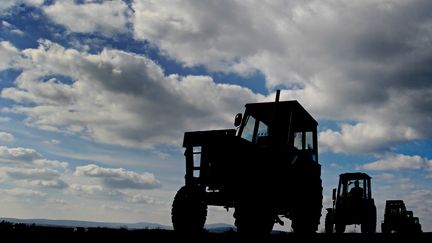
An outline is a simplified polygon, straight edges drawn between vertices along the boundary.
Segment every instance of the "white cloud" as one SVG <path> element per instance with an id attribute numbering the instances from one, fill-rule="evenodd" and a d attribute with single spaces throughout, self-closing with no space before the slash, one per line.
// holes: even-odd
<path id="1" fill-rule="evenodd" d="M 15 165 L 17 166 L 22 165 L 37 167 L 41 168 L 45 170 L 60 169 L 64 171 L 68 171 L 68 163 L 66 162 L 55 160 L 50 160 L 43 157 L 40 153 L 33 149 L 29 148 L 18 147 L 14 147 L 0 146 L 0 164 Z"/>
<path id="2" fill-rule="evenodd" d="M 11 142 L 13 142 L 15 139 L 13 135 L 9 133 L 5 132 L 1 132 L 0 130 L 0 141 Z"/>
<path id="3" fill-rule="evenodd" d="M 121 168 L 113 169 L 115 168 L 104 168 L 93 164 L 88 165 L 76 167 L 75 175 L 80 176 L 85 176 L 99 178 L 101 179 L 104 185 L 110 188 L 122 188 L 145 189 L 151 189 L 160 187 L 160 183 L 155 177 L 152 173 L 145 172 L 141 174 Z"/>
<path id="4" fill-rule="evenodd" d="M 391 127 L 386 125 L 382 125 L 367 123 L 358 123 L 354 125 L 344 124 L 340 125 L 340 131 L 335 131 L 328 129 L 319 133 L 319 138 L 320 148 L 326 150 L 331 150 L 335 152 L 342 153 L 381 151 L 388 150 L 393 144 L 422 137 L 416 130 L 410 127 Z"/>
<path id="5" fill-rule="evenodd" d="M 82 195 L 92 195 L 103 190 L 102 186 L 98 185 L 85 185 L 75 184 L 71 184 L 69 188 L 70 189 L 72 193 Z"/>
<path id="6" fill-rule="evenodd" d="M 61 169 L 65 171 L 69 170 L 68 169 L 68 165 L 70 165 L 66 162 L 59 161 L 55 160 L 41 159 L 37 159 L 33 161 L 34 164 L 43 167 L 47 167 L 57 169 Z"/>
<path id="7" fill-rule="evenodd" d="M 428 160 L 426 163 L 427 168 L 432 169 L 432 160 Z"/>
<path id="8" fill-rule="evenodd" d="M 0 4 L 0 13 L 5 10 L 9 8 L 15 4 L 16 0 L 3 0 L 5 1 L 1 1 Z"/>
<path id="9" fill-rule="evenodd" d="M 20 188 L 15 188 L 13 189 L 0 189 L 0 193 L 3 195 L 8 195 L 13 196 L 19 198 L 28 198 L 26 197 L 39 198 L 44 197 L 48 194 L 42 192 L 28 189 Z"/>
<path id="10" fill-rule="evenodd" d="M 9 28 L 13 26 L 8 22 L 3 20 L 1 23 L 2 26 L 6 28 Z"/>
<path id="11" fill-rule="evenodd" d="M 415 183 L 411 180 L 413 179 L 407 178 L 401 178 L 399 181 L 399 188 L 402 190 L 412 190 L 416 188 L 417 187 Z"/>
<path id="12" fill-rule="evenodd" d="M 39 6 L 43 4 L 44 2 L 44 0 L 22 0 L 23 2 L 30 5 Z"/>
<path id="13" fill-rule="evenodd" d="M 6 165 L 4 166 L 0 166 L 0 173 L 8 177 L 8 183 L 20 183 L 29 186 L 35 186 L 45 188 L 63 189 L 68 187 L 68 184 L 61 179 L 60 178 L 63 174 L 56 170 L 59 169 L 67 173 L 68 167 L 68 163 L 55 160 L 49 160 L 44 157 L 34 149 L 18 147 L 14 148 L 4 147 L 6 146 L 0 146 L 0 165 Z"/>
<path id="14" fill-rule="evenodd" d="M 414 191 L 408 195 L 407 194 L 407 199 L 408 199 L 410 203 L 409 205 L 410 207 L 411 203 L 417 205 L 424 205 L 422 206 L 432 205 L 432 191 L 428 190 L 416 190 Z"/>
<path id="15" fill-rule="evenodd" d="M 146 194 L 135 191 L 117 191 L 119 197 L 123 200 L 130 203 L 143 204 L 148 204 L 159 205 L 170 206 L 172 202 L 164 202 L 156 199 L 152 196 L 150 196 Z"/>
<path id="16" fill-rule="evenodd" d="M 67 205 L 68 203 L 64 200 L 60 199 L 50 198 L 49 200 L 48 198 L 48 202 L 54 204 L 63 205 Z"/>
<path id="17" fill-rule="evenodd" d="M 60 179 L 61 174 L 57 171 L 51 169 L 43 168 L 22 168 L 4 167 L 0 168 L 0 172 L 15 180 L 24 182 L 25 185 L 35 186 L 45 188 L 63 189 L 68 187 L 67 183 Z"/>
<path id="18" fill-rule="evenodd" d="M 24 32 L 20 30 L 15 28 L 16 29 L 12 29 L 11 32 L 12 33 L 16 34 L 17 35 L 21 35 L 19 36 L 25 35 L 25 32 Z"/>
<path id="19" fill-rule="evenodd" d="M 8 110 L 27 115 L 27 124 L 43 129 L 77 134 L 91 138 L 98 142 L 137 147 L 151 147 L 157 144 L 169 144 L 180 145 L 183 131 L 231 127 L 234 115 L 243 110 L 244 104 L 266 98 L 238 85 L 217 84 L 208 76 L 183 76 L 175 75 L 165 76 L 162 69 L 152 61 L 143 56 L 122 51 L 105 49 L 100 53 L 96 54 L 81 53 L 73 49 L 66 49 L 59 45 L 48 41 L 42 41 L 38 49 L 27 49 L 23 51 L 26 58 L 19 64 L 24 70 L 16 81 L 17 87 L 2 89 L 1 97 L 14 100 L 18 104 Z M 70 85 L 54 78 L 45 81 L 44 76 L 55 73 L 69 77 L 75 82 Z"/>
<path id="20" fill-rule="evenodd" d="M 155 202 L 154 198 L 148 196 L 143 194 L 137 194 L 133 195 L 129 198 L 128 199 L 129 202 L 136 203 L 152 204 L 156 203 Z"/>
<path id="21" fill-rule="evenodd" d="M 102 203 L 101 208 L 107 211 L 111 211 L 112 213 L 113 209 L 115 211 L 129 211 L 130 209 L 129 207 L 117 205 L 109 205 L 103 204 Z"/>
<path id="22" fill-rule="evenodd" d="M 429 21 L 427 13 L 423 8 L 430 5 L 421 1 L 384 3 L 377 1 L 363 1 L 359 3 L 349 3 L 344 0 L 338 0 L 329 2 L 317 1 L 258 1 L 223 1 L 215 3 L 211 1 L 177 0 L 138 0 L 133 2 L 134 16 L 134 33 L 136 38 L 150 40 L 171 56 L 188 65 L 198 65 L 203 64 L 213 68 L 235 70 L 239 67 L 243 69 L 259 69 L 269 76 L 269 82 L 304 82 L 316 75 L 325 75 L 327 71 L 345 71 L 337 69 L 343 66 L 351 68 L 355 65 L 362 64 L 362 69 L 369 59 L 365 54 L 376 53 L 372 56 L 397 54 L 396 47 L 404 48 L 405 41 L 414 40 L 421 36 L 429 34 L 416 29 L 403 30 L 414 35 L 401 38 L 392 38 L 401 33 L 381 33 L 383 29 L 399 30 L 402 25 L 416 27 L 424 21 Z M 415 10 L 419 10 L 420 17 L 406 21 L 405 17 Z M 372 26 L 369 21 L 380 21 Z M 376 59 L 368 61 L 380 63 Z M 352 56 L 362 58 L 353 60 Z M 362 49 L 369 46 L 372 50 Z"/>
<path id="23" fill-rule="evenodd" d="M 27 163 L 31 163 L 34 161 L 32 160 L 41 159 L 42 155 L 37 152 L 36 150 L 28 148 L 17 147 L 15 148 L 11 148 L 4 146 L 0 146 L 0 163 L 22 162 Z"/>
<path id="24" fill-rule="evenodd" d="M 393 174 L 389 173 L 381 173 L 383 174 L 379 174 L 375 176 L 376 179 L 386 181 L 390 181 L 396 178 L 397 177 Z"/>
<path id="25" fill-rule="evenodd" d="M 35 6 L 39 6 L 43 4 L 44 0 L 4 0 L 0 1 L 0 14 L 1 14 L 6 11 L 12 7 L 17 5 L 24 4 Z"/>
<path id="26" fill-rule="evenodd" d="M 61 141 L 54 139 L 50 139 L 52 140 L 46 140 L 42 142 L 45 144 L 52 145 L 56 145 L 61 143 Z"/>
<path id="27" fill-rule="evenodd" d="M 22 36 L 22 35 L 26 34 L 24 32 L 19 29 L 15 26 L 8 22 L 3 20 L 1 23 L 1 26 L 5 28 L 3 29 L 8 29 L 11 33 Z"/>
<path id="28" fill-rule="evenodd" d="M 323 147 L 336 152 L 367 152 L 388 151 L 389 147 L 399 143 L 432 136 L 432 128 L 423 125 L 431 121 L 432 87 L 429 81 L 430 71 L 428 64 L 431 58 L 430 43 L 432 17 L 428 12 L 431 3 L 419 0 L 386 3 L 374 1 L 349 2 L 342 0 L 328 2 L 318 1 L 229 1 L 217 2 L 195 1 L 137 0 L 132 3 L 134 35 L 136 39 L 149 41 L 160 49 L 162 53 L 188 66 L 203 65 L 212 70 L 245 74 L 258 71 L 264 75 L 269 89 L 281 83 L 289 88 L 282 96 L 286 99 L 297 99 L 319 118 L 351 121 L 336 130 L 326 130 L 321 134 Z M 109 49 L 93 55 L 62 47 L 46 41 L 37 49 L 25 49 L 26 60 L 13 66 L 26 69 L 17 80 L 17 88 L 3 89 L 1 97 L 10 98 L 19 103 L 24 101 L 37 103 L 35 107 L 15 107 L 12 111 L 27 114 L 29 124 L 52 131 L 66 131 L 90 137 L 99 142 L 145 147 L 167 143 L 178 144 L 184 130 L 197 129 L 196 124 L 208 124 L 201 129 L 222 127 L 244 103 L 259 100 L 263 98 L 237 86 L 215 84 L 211 78 L 200 76 L 165 76 L 160 67 L 143 56 Z M 87 33 L 97 31 L 110 35 L 127 29 L 129 12 L 127 4 L 122 1 L 85 2 L 80 4 L 67 0 L 43 6 L 44 11 L 55 21 L 74 31 Z M 56 79 L 45 81 L 46 75 L 54 73 L 72 77 L 74 84 L 65 84 Z M 4 58 L 5 68 L 11 65 L 10 59 Z M 91 100 L 84 97 L 98 97 Z"/>
<path id="29" fill-rule="evenodd" d="M 29 180 L 28 183 L 29 185 L 34 186 L 45 188 L 62 189 L 64 189 L 68 187 L 68 184 L 62 180 L 58 179 L 54 180 Z"/>
<path id="30" fill-rule="evenodd" d="M 56 1 L 54 4 L 45 6 L 42 9 L 52 20 L 64 26 L 73 32 L 91 33 L 100 32 L 105 35 L 110 36 L 119 33 L 124 33 L 128 31 L 127 23 L 130 14 L 130 10 L 125 2 L 120 0 L 92 2 L 86 2 L 78 4 L 71 0 L 65 0 L 61 1 Z"/>
<path id="31" fill-rule="evenodd" d="M 400 189 L 403 190 L 412 190 L 416 188 L 417 187 L 413 184 L 407 183 L 403 183 L 405 184 L 400 184 Z"/>
<path id="32" fill-rule="evenodd" d="M 362 165 L 361 168 L 369 170 L 392 170 L 413 169 L 418 169 L 425 168 L 430 161 L 430 160 L 421 157 L 417 155 L 412 156 L 408 155 L 398 154 L 391 154 L 393 155 L 388 155 L 381 159 L 374 162 Z"/>
<path id="33" fill-rule="evenodd" d="M 405 195 L 403 199 L 404 199 L 407 209 L 413 211 L 415 217 L 419 217 L 420 222 L 424 231 L 429 231 L 432 224 L 430 217 L 431 213 L 432 213 L 431 209 L 432 205 L 432 191 L 425 189 L 421 190 L 412 190 L 409 194 Z"/>
<path id="34" fill-rule="evenodd" d="M 13 46 L 10 42 L 6 41 L 0 41 L 0 71 L 6 69 L 11 68 L 18 58 L 19 52 L 17 48 Z"/>
<path id="35" fill-rule="evenodd" d="M 400 142 L 432 136 L 432 129 L 427 125 L 432 118 L 432 89 L 429 64 L 432 57 L 430 45 L 432 19 L 428 11 L 432 3 L 423 0 L 386 2 L 380 1 L 370 1 L 352 2 L 343 0 L 327 1 L 230 1 L 204 1 L 138 0 L 133 3 L 134 14 L 134 35 L 137 39 L 148 40 L 156 45 L 166 54 L 187 66 L 203 65 L 212 70 L 245 74 L 258 70 L 266 77 L 267 88 L 281 84 L 291 89 L 282 96 L 289 99 L 297 99 L 321 119 L 352 121 L 350 125 L 344 125 L 343 131 L 328 130 L 323 135 L 333 143 L 325 145 L 334 151 L 353 152 L 376 152 Z M 351 136 L 361 132 L 359 138 Z M 377 134 L 364 134 L 373 131 Z"/>
<path id="36" fill-rule="evenodd" d="M 18 180 L 51 180 L 59 177 L 60 173 L 57 171 L 49 169 L 41 168 L 30 169 L 18 168 L 9 168 L 5 167 L 7 168 L 2 168 L 2 171 L 8 175 L 8 176 Z"/>
<path id="37" fill-rule="evenodd" d="M 270 4 L 259 1 L 224 1 L 220 2 L 202 1 L 197 2 L 192 0 L 180 1 L 139 0 L 133 2 L 134 16 L 134 33 L 136 38 L 149 40 L 156 44 L 163 50 L 173 57 L 189 66 L 200 64 L 204 64 L 211 68 L 222 70 L 226 68 L 232 70 L 237 66 L 242 66 L 242 70 L 249 71 L 255 67 L 252 60 L 257 59 L 261 52 L 264 55 L 274 51 L 278 48 L 285 47 L 276 51 L 285 53 L 285 49 L 289 47 L 289 43 L 281 43 L 285 34 L 277 23 L 283 24 L 287 17 L 282 14 L 289 10 L 291 3 L 283 3 L 277 2 Z M 286 24 L 287 32 L 293 29 Z"/>

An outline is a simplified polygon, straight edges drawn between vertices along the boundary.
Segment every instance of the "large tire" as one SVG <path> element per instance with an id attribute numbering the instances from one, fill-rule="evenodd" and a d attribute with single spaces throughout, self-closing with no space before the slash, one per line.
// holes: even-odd
<path id="1" fill-rule="evenodd" d="M 248 205 L 243 203 L 236 206 L 234 215 L 235 219 L 235 225 L 239 234 L 251 236 L 262 236 L 269 235 L 273 228 L 275 220 L 272 211 L 269 206 L 257 205 Z"/>
<path id="2" fill-rule="evenodd" d="M 376 233 L 376 222 L 371 222 L 367 223 L 362 223 L 361 226 L 361 232 L 365 234 L 372 234 Z"/>
<path id="3" fill-rule="evenodd" d="M 362 223 L 361 226 L 361 233 L 366 234 L 372 234 L 376 232 L 376 224 L 372 223 L 368 222 L 370 223 Z"/>
<path id="4" fill-rule="evenodd" d="M 361 224 L 361 232 L 365 234 L 372 234 L 376 233 L 376 210 L 375 206 L 374 206 L 370 213 L 370 215 L 366 221 Z"/>
<path id="5" fill-rule="evenodd" d="M 309 196 L 304 196 L 302 201 L 299 201 L 296 209 L 293 213 L 292 224 L 292 228 L 294 233 L 307 234 L 316 233 L 320 221 L 322 209 L 322 190 L 323 192 L 322 184 L 322 180 L 319 178 L 315 178 L 309 186 L 308 190 Z"/>
<path id="6" fill-rule="evenodd" d="M 175 231 L 182 233 L 194 233 L 203 231 L 207 215 L 207 206 L 203 199 L 203 193 L 198 190 L 199 189 L 183 186 L 177 193 L 174 199 L 171 213 L 173 226 Z"/>
<path id="7" fill-rule="evenodd" d="M 391 232 L 388 226 L 384 223 L 382 223 L 381 226 L 381 231 L 383 234 L 387 234 L 391 233 Z"/>
<path id="8" fill-rule="evenodd" d="M 365 234 L 372 234 L 376 233 L 376 221 L 369 221 L 371 222 L 363 223 L 361 225 L 361 232 Z"/>
<path id="9" fill-rule="evenodd" d="M 335 229 L 335 230 L 337 234 L 341 234 L 345 232 L 346 225 L 345 224 L 337 223 L 336 222 Z"/>
<path id="10" fill-rule="evenodd" d="M 325 222 L 325 233 L 330 234 L 332 234 L 334 229 L 333 216 L 332 210 L 330 211 L 328 211 L 326 215 Z"/>
<path id="11" fill-rule="evenodd" d="M 292 228 L 295 234 L 302 234 L 306 235 L 316 233 L 316 229 L 317 227 L 307 219 L 296 218 L 292 220 Z"/>

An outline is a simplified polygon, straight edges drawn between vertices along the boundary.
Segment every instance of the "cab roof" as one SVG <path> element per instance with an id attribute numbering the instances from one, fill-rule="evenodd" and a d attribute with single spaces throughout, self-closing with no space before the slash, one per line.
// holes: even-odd
<path id="1" fill-rule="evenodd" d="M 355 173 L 346 173 L 340 174 L 340 179 L 344 180 L 348 180 L 363 179 L 371 179 L 371 177 L 365 173 L 357 172 L 353 172 Z"/>
<path id="2" fill-rule="evenodd" d="M 277 119 L 284 120 L 291 120 L 295 123 L 301 124 L 309 126 L 317 126 L 318 122 L 310 115 L 298 101 L 294 100 L 288 101 L 271 102 L 253 103 L 249 103 L 245 105 L 247 113 L 251 114 L 264 122 L 268 121 L 273 118 L 273 114 L 276 114 Z"/>

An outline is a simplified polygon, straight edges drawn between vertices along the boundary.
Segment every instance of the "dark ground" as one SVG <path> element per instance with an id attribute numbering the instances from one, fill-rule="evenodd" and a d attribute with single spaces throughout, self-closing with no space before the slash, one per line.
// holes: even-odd
<path id="1" fill-rule="evenodd" d="M 348 243 L 363 242 L 404 242 L 408 243 L 421 242 L 432 242 L 432 232 L 413 235 L 394 234 L 384 235 L 380 233 L 368 235 L 364 235 L 359 233 L 348 233 L 339 235 L 318 233 L 313 235 L 298 235 L 291 233 L 287 233 L 273 234 L 266 237 L 258 237 L 254 236 L 248 237 L 240 236 L 236 232 L 220 233 L 204 233 L 197 235 L 180 235 L 173 231 L 169 230 L 160 230 L 156 229 L 140 230 L 98 228 L 75 228 L 45 227 L 32 225 L 12 224 L 0 227 L 1 242 L 73 242 L 77 243 L 86 242 L 104 242 L 108 241 L 123 242 L 182 242 L 186 243 L 191 242 L 220 242 L 224 243 L 235 242 L 284 242 L 289 243 L 302 242 L 344 242 Z"/>

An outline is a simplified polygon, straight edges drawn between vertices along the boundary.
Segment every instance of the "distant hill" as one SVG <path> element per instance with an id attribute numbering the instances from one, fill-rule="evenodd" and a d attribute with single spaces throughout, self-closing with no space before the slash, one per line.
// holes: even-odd
<path id="1" fill-rule="evenodd" d="M 215 224 L 207 224 L 206 223 L 205 228 L 208 232 L 215 233 L 224 233 L 229 232 L 236 231 L 236 227 L 233 226 L 233 225 L 222 223 L 217 223 Z"/>
<path id="2" fill-rule="evenodd" d="M 63 220 L 41 219 L 28 219 L 6 218 L 1 218 L 0 216 L 0 221 L 5 221 L 18 224 L 20 223 L 29 225 L 34 224 L 39 226 L 58 227 L 68 227 L 72 228 L 76 227 L 89 228 L 110 228 L 114 229 L 125 228 L 133 230 L 134 229 L 152 229 L 173 230 L 173 227 L 160 224 L 144 222 L 132 223 L 126 223 L 104 222 L 89 221 L 71 220 Z M 220 223 L 215 223 L 213 224 L 206 224 L 205 227 L 206 230 L 211 233 L 219 233 L 234 232 L 236 231 L 236 227 L 230 224 Z M 277 231 L 273 231 L 273 234 L 281 233 Z"/>
<path id="3" fill-rule="evenodd" d="M 33 224 L 43 226 L 69 227 L 73 227 L 94 228 L 98 227 L 105 228 L 117 228 L 140 229 L 162 229 L 171 230 L 172 228 L 171 226 L 167 226 L 159 224 L 143 222 L 135 223 L 123 223 L 101 222 L 86 221 L 74 220 L 62 220 L 40 219 L 27 219 L 5 218 L 0 218 L 0 221 L 7 221 L 13 223 Z"/>
<path id="4" fill-rule="evenodd" d="M 41 219 L 28 219 L 6 218 L 0 218 L 0 221 L 5 221 L 13 223 L 21 223 L 30 225 L 33 224 L 41 226 L 69 227 L 98 228 L 96 227 L 119 229 L 117 228 L 138 229 L 155 229 L 172 230 L 174 227 L 160 224 L 150 223 L 146 222 L 130 223 L 124 223 L 102 222 L 89 221 L 71 220 L 63 220 Z M 237 230 L 233 225 L 221 223 L 217 223 L 215 224 L 206 224 L 205 227 L 209 232 L 216 233 L 223 233 Z"/>

